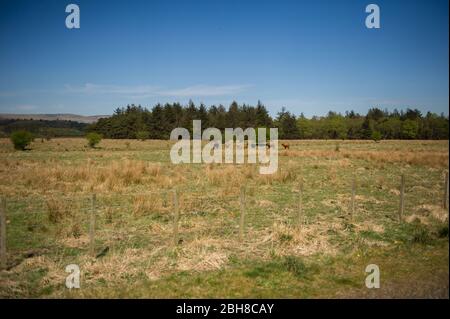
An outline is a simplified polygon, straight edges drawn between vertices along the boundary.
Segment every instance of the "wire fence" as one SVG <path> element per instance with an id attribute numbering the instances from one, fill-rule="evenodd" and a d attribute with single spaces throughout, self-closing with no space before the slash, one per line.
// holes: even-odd
<path id="1" fill-rule="evenodd" d="M 144 247 L 151 249 L 174 246 L 200 238 L 208 238 L 243 242 L 250 236 L 257 236 L 258 232 L 272 227 L 277 223 L 282 223 L 291 227 L 300 227 L 304 224 L 314 222 L 314 217 L 310 212 L 316 204 L 310 195 L 310 191 L 301 180 L 294 189 L 275 188 L 268 192 L 256 187 L 241 187 L 239 193 L 234 192 L 208 193 L 175 189 L 133 193 L 109 194 L 64 194 L 45 196 L 29 196 L 21 198 L 3 198 L 0 207 L 0 254 L 1 268 L 12 268 L 23 255 L 44 254 L 51 251 L 57 258 L 81 252 L 96 257 L 106 249 L 120 249 L 120 247 Z M 330 200 L 330 210 L 337 211 L 351 221 L 362 214 L 386 214 L 385 208 L 379 211 L 376 202 L 366 204 L 365 213 L 359 204 L 358 193 L 361 182 L 354 178 L 350 182 L 344 204 L 338 207 Z M 407 182 L 414 182 L 402 175 L 399 181 L 398 194 L 390 194 L 393 210 L 389 217 L 398 222 L 402 222 L 408 202 L 407 190 L 414 186 Z M 448 173 L 446 173 L 442 194 L 439 201 L 443 208 L 448 209 Z M 265 239 L 261 237 L 261 244 L 269 244 Z"/>

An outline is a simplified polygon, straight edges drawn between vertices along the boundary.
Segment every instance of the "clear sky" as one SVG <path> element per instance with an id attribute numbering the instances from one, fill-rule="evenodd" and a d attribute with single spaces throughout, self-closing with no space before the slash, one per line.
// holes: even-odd
<path id="1" fill-rule="evenodd" d="M 134 103 L 149 107 L 158 102 L 189 101 L 228 105 L 233 101 L 255 105 L 260 99 L 273 115 L 284 106 L 294 114 L 323 115 L 329 110 L 341 112 L 351 109 L 363 113 L 373 106 L 391 109 L 418 108 L 422 110 L 448 114 L 449 100 L 449 35 L 448 0 L 403 1 L 399 0 L 326 0 L 266 1 L 262 0 L 152 1 L 105 1 L 97 0 L 40 1 L 0 0 L 0 113 L 73 113 L 86 115 L 111 114 L 116 107 Z M 381 29 L 366 29 L 365 24 L 365 6 L 371 3 L 377 3 L 381 10 Z M 81 13 L 81 29 L 67 29 L 65 7 L 70 3 L 78 3 Z"/>

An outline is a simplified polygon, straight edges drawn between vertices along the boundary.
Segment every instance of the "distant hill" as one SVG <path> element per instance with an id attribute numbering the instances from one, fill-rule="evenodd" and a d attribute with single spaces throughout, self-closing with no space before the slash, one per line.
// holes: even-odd
<path id="1" fill-rule="evenodd" d="M 57 121 L 55 120 L 64 121 L 72 121 L 81 123 L 85 123 L 89 124 L 97 122 L 101 118 L 107 118 L 111 115 L 101 115 L 85 116 L 73 114 L 6 114 L 0 113 L 0 119 L 30 120 L 36 120 Z"/>

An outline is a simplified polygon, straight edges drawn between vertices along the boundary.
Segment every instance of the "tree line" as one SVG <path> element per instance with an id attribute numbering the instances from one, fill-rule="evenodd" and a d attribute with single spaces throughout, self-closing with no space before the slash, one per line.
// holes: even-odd
<path id="1" fill-rule="evenodd" d="M 278 127 L 280 139 L 436 139 L 448 139 L 449 129 L 449 118 L 443 114 L 439 115 L 429 112 L 424 115 L 418 109 L 396 110 L 390 111 L 372 107 L 365 116 L 349 110 L 343 114 L 330 111 L 326 116 L 307 118 L 302 114 L 296 116 L 283 108 L 273 119 L 260 101 L 254 106 L 233 102 L 227 109 L 222 105 L 206 107 L 203 103 L 197 106 L 191 101 L 186 106 L 178 103 L 157 104 L 151 109 L 133 105 L 116 109 L 112 117 L 100 119 L 88 127 L 88 131 L 100 133 L 104 138 L 123 139 L 168 139 L 172 130 L 177 127 L 187 128 L 192 134 L 192 120 L 202 120 L 202 129 L 209 127 L 219 128 L 223 133 L 225 128 L 240 128 Z"/>

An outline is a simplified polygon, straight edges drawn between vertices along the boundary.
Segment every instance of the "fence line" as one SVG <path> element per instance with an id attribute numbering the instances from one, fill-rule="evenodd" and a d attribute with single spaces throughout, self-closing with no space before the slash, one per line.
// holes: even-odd
<path id="1" fill-rule="evenodd" d="M 355 211 L 355 205 L 356 187 L 356 178 L 357 177 L 353 176 L 352 183 L 351 201 L 350 216 L 350 220 L 353 220 Z"/>
<path id="2" fill-rule="evenodd" d="M 303 179 L 301 179 L 299 185 L 299 189 L 298 200 L 299 204 L 298 211 L 298 218 L 297 216 L 298 221 L 298 225 L 300 228 L 302 224 L 303 210 Z"/>
<path id="3" fill-rule="evenodd" d="M 399 217 L 399 222 L 402 222 L 402 218 L 404 213 L 404 209 L 405 205 L 404 201 L 405 183 L 405 177 L 403 173 L 401 176 L 400 197 L 400 201 L 399 214 L 398 219 Z"/>
<path id="4" fill-rule="evenodd" d="M 89 239 L 89 254 L 95 257 L 96 239 L 96 227 L 99 208 L 104 207 L 108 208 L 113 207 L 127 209 L 121 204 L 116 204 L 109 202 L 105 205 L 100 206 L 99 199 L 106 200 L 109 194 L 99 196 L 96 194 L 83 195 L 82 198 L 90 199 L 90 207 L 77 207 L 83 211 L 89 211 L 89 229 L 88 233 Z M 239 232 L 238 237 L 241 241 L 245 239 L 245 231 L 247 218 L 257 216 L 258 214 L 249 213 L 247 206 L 247 187 L 243 185 L 240 188 L 239 196 L 233 195 L 228 195 L 224 197 L 218 197 L 211 195 L 205 195 L 201 198 L 212 198 L 220 200 L 225 200 L 231 198 L 239 200 L 239 209 L 240 213 L 239 220 Z M 0 198 L 0 268 L 4 270 L 7 266 L 6 238 L 7 234 L 6 202 L 6 198 Z M 176 247 L 180 242 L 179 230 L 180 216 L 180 210 L 179 193 L 176 188 L 172 191 L 172 208 L 164 206 L 166 211 L 172 209 L 173 217 L 173 230 L 172 228 L 173 243 Z M 293 208 L 293 213 L 292 217 L 300 229 L 302 225 L 305 217 L 303 204 L 304 188 L 303 178 L 301 178 L 298 185 L 298 192 L 290 192 L 291 196 L 297 194 L 297 201 L 298 205 L 297 209 Z M 398 221 L 401 223 L 404 217 L 405 203 L 405 194 L 406 178 L 402 173 L 400 183 Z M 350 220 L 354 220 L 356 207 L 357 178 L 354 175 L 351 180 L 351 189 L 349 213 Z M 447 171 L 445 175 L 444 188 L 444 196 L 442 206 L 448 210 L 449 182 L 449 175 Z M 162 200 L 167 201 L 168 190 L 167 191 L 154 192 L 142 193 L 147 195 L 152 194 L 160 194 L 164 196 Z M 45 211 L 32 213 L 34 214 L 49 213 Z M 122 196 L 125 194 L 115 194 L 111 196 Z M 135 197 L 142 194 L 129 194 Z M 9 217 L 17 213 L 8 214 Z M 40 207 L 46 207 L 45 203 Z"/>
<path id="5" fill-rule="evenodd" d="M 245 228 L 244 230 L 245 224 L 245 190 L 244 186 L 242 186 L 240 192 L 240 213 L 239 232 L 239 239 L 242 240 L 243 240 L 244 234 Z"/>
<path id="6" fill-rule="evenodd" d="M 444 192 L 443 207 L 444 209 L 448 209 L 449 207 L 449 174 L 447 171 L 445 175 L 444 188 Z"/>
<path id="7" fill-rule="evenodd" d="M 91 256 L 94 256 L 95 252 L 95 235 L 96 215 L 96 194 L 92 194 L 91 201 L 90 219 L 89 228 L 89 238 L 90 246 L 89 248 Z"/>
<path id="8" fill-rule="evenodd" d="M 5 269 L 7 264 L 6 245 L 6 203 L 4 198 L 0 198 L 0 269 Z"/>
<path id="9" fill-rule="evenodd" d="M 173 230 L 173 235 L 174 245 L 178 245 L 179 240 L 178 237 L 178 233 L 179 213 L 179 207 L 177 190 L 175 189 L 173 192 L 173 207 L 174 211 Z"/>

